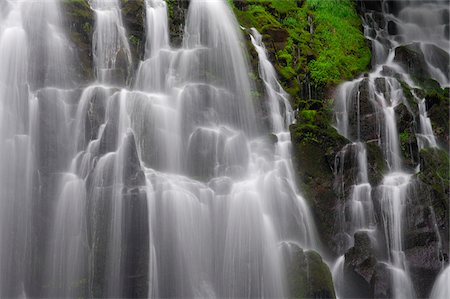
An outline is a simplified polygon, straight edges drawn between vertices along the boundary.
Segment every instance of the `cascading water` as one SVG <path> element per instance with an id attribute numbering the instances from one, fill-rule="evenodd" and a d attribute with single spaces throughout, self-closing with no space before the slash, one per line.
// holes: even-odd
<path id="1" fill-rule="evenodd" d="M 355 232 L 369 230 L 370 235 L 379 230 L 384 231 L 387 256 L 386 261 L 389 267 L 392 286 L 390 296 L 397 298 L 416 298 L 415 288 L 409 274 L 408 265 L 404 251 L 404 234 L 406 206 L 411 199 L 408 194 L 413 187 L 412 178 L 414 170 L 405 168 L 400 148 L 400 142 L 397 126 L 396 109 L 401 105 L 411 108 L 403 92 L 399 79 L 416 88 L 411 71 L 400 64 L 396 56 L 397 47 L 412 44 L 423 50 L 426 67 L 425 72 L 444 87 L 449 85 L 448 66 L 444 66 L 435 53 L 441 51 L 449 52 L 449 42 L 445 32 L 445 20 L 440 17 L 449 11 L 444 2 L 398 2 L 399 11 L 396 15 L 388 13 L 387 6 L 383 8 L 383 18 L 378 25 L 374 20 L 376 12 L 369 11 L 365 12 L 365 35 L 372 42 L 373 60 L 373 71 L 362 78 L 342 84 L 336 92 L 335 111 L 336 128 L 338 132 L 353 142 L 342 150 L 338 160 L 341 165 L 335 169 L 344 169 L 344 158 L 349 150 L 354 154 L 359 173 L 353 180 L 355 184 L 350 187 L 350 196 L 345 202 L 345 206 L 349 206 L 349 214 L 346 208 L 342 209 L 343 220 L 341 225 L 344 232 L 341 238 L 343 245 L 339 252 L 344 253 L 353 245 L 353 236 Z M 367 179 L 367 169 L 366 146 L 370 143 L 376 143 L 381 147 L 389 169 L 378 187 L 372 186 Z M 425 100 L 420 98 L 413 90 L 412 95 L 418 107 L 419 117 L 416 137 L 419 150 L 426 147 L 438 147 L 426 109 Z M 342 278 L 344 267 L 345 257 L 341 256 L 336 262 L 333 271 L 339 296 L 349 296 L 348 280 Z M 375 220 L 372 200 L 379 205 L 380 214 L 377 225 Z M 371 246 L 379 249 L 375 238 L 371 238 Z M 395 36 L 391 31 L 394 25 L 397 32 Z M 369 206 L 363 207 L 364 202 Z"/>
<path id="2" fill-rule="evenodd" d="M 450 277 L 450 267 L 447 266 L 438 277 L 433 287 L 430 297 L 431 299 L 448 298 L 450 295 L 450 283 L 449 285 Z"/>
<path id="3" fill-rule="evenodd" d="M 0 297 L 23 296 L 41 282 L 44 276 L 42 272 L 38 274 L 33 270 L 45 263 L 45 253 L 42 249 L 47 239 L 44 224 L 36 224 L 40 217 L 47 219 L 52 218 L 52 198 L 51 191 L 57 180 L 58 172 L 65 163 L 64 158 L 66 153 L 64 132 L 66 128 L 62 122 L 60 127 L 52 126 L 51 121 L 63 121 L 70 106 L 70 92 L 63 89 L 74 85 L 69 71 L 70 57 L 72 51 L 61 27 L 62 23 L 57 1 L 6 1 L 1 4 L 0 39 L 0 137 L 2 146 L 0 148 L 0 184 L 1 188 L 0 197 Z M 50 134 L 63 133 L 58 138 Z M 41 187 L 43 182 L 47 183 L 47 187 Z M 50 152 L 58 149 L 58 153 Z"/>
<path id="4" fill-rule="evenodd" d="M 35 0 L 17 2 L 9 1 L 0 10 L 6 16 L 0 23 L 0 107 L 1 119 L 0 136 L 7 146 L 0 147 L 0 171 L 2 181 L 0 231 L 0 295 L 8 297 L 24 296 L 51 297 L 282 297 L 287 296 L 283 247 L 318 248 L 314 228 L 308 208 L 295 183 L 288 126 L 293 120 L 293 112 L 286 94 L 277 81 L 274 68 L 269 62 L 259 33 L 253 29 L 251 38 L 259 57 L 259 72 L 265 88 L 264 104 L 270 109 L 269 125 L 257 120 L 248 65 L 243 50 L 239 27 L 228 5 L 222 0 L 190 1 L 182 47 L 173 49 L 169 43 L 167 8 L 163 0 L 145 0 L 145 52 L 134 76 L 131 50 L 122 18 L 120 1 L 90 0 L 95 19 L 92 40 L 92 53 L 95 82 L 80 91 L 69 75 L 72 49 L 62 30 L 58 1 L 44 1 L 38 16 L 27 19 Z M 39 189 L 42 203 L 33 203 L 33 194 Z M 25 178 L 25 187 L 16 185 L 19 177 Z M 34 75 L 45 67 L 47 76 Z M 43 26 L 39 40 L 32 37 Z M 38 206 L 40 215 L 30 211 Z M 8 157 L 7 152 L 15 153 L 14 158 Z M 40 225 L 31 230 L 34 222 Z"/>

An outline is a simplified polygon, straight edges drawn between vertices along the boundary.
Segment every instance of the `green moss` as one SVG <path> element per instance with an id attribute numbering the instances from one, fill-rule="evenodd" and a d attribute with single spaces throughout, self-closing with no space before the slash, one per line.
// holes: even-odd
<path id="1" fill-rule="evenodd" d="M 366 143 L 367 156 L 368 164 L 369 169 L 368 170 L 369 180 L 372 185 L 378 185 L 382 180 L 384 175 L 388 169 L 387 164 L 381 149 L 377 144 L 373 143 Z"/>
<path id="2" fill-rule="evenodd" d="M 290 254 L 290 259 L 287 266 L 287 279 L 290 298 L 336 298 L 332 277 L 329 268 L 323 261 L 320 255 L 314 251 L 304 251 L 300 249 L 296 249 L 296 251 Z"/>
<path id="3" fill-rule="evenodd" d="M 347 0 L 329 0 L 325 1 L 313 0 L 307 0 L 308 7 L 312 10 L 314 18 L 313 24 L 315 37 L 313 41 L 315 50 L 317 51 L 317 58 L 309 63 L 312 78 L 316 83 L 321 84 L 337 83 L 343 79 L 349 79 L 362 72 L 368 69 L 371 58 L 371 54 L 361 29 L 361 21 L 356 11 L 354 2 Z"/>
<path id="4" fill-rule="evenodd" d="M 284 0 L 252 0 L 248 1 L 234 1 L 234 10 L 240 24 L 247 28 L 254 27 L 262 34 L 271 59 L 280 77 L 283 86 L 295 99 L 299 96 L 308 81 L 312 84 L 314 89 L 320 94 L 330 86 L 334 85 L 342 80 L 354 77 L 368 69 L 371 57 L 370 50 L 363 35 L 361 22 L 353 2 L 349 0 L 332 0 L 326 1 L 308 0 L 304 1 Z M 312 19 L 313 30 L 311 33 L 309 23 Z"/>
<path id="5" fill-rule="evenodd" d="M 436 148 L 428 148 L 420 150 L 420 172 L 417 177 L 424 183 L 429 186 L 429 190 L 431 190 L 433 208 L 436 214 L 439 219 L 446 219 L 445 222 L 448 223 L 448 219 L 449 204 L 448 199 L 450 195 L 450 160 L 449 153 L 444 150 Z"/>

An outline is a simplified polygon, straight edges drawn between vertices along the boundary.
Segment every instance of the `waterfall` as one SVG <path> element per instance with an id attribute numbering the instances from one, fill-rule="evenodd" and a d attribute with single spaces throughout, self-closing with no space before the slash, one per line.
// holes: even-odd
<path id="1" fill-rule="evenodd" d="M 399 12 L 394 15 L 387 10 L 387 6 L 383 6 L 383 17 L 378 25 L 374 20 L 378 12 L 366 11 L 364 17 L 364 34 L 372 43 L 372 71 L 363 77 L 342 84 L 336 89 L 334 111 L 335 125 L 339 133 L 353 142 L 341 151 L 340 168 L 343 168 L 344 158 L 350 147 L 359 172 L 354 179 L 354 185 L 350 187 L 350 195 L 345 204 L 350 206 L 350 218 L 343 207 L 341 214 L 345 220 L 342 225 L 345 232 L 343 254 L 353 245 L 353 234 L 358 231 L 367 231 L 373 235 L 379 230 L 384 233 L 387 253 L 386 261 L 389 267 L 392 287 L 390 296 L 394 298 L 415 298 L 416 296 L 404 250 L 406 220 L 405 215 L 408 202 L 408 193 L 412 186 L 413 170 L 405 168 L 401 152 L 396 111 L 403 104 L 407 109 L 411 109 L 399 81 L 403 81 L 413 87 L 417 87 L 413 82 L 413 75 L 396 58 L 396 49 L 416 42 L 423 53 L 426 66 L 424 71 L 444 87 L 449 85 L 448 70 L 434 53 L 441 51 L 449 52 L 449 42 L 445 32 L 445 22 L 442 16 L 449 10 L 443 3 L 437 2 L 424 3 L 411 1 L 399 3 Z M 425 100 L 412 91 L 412 96 L 416 103 L 419 115 L 416 137 L 419 149 L 438 146 L 433 131 L 430 120 L 427 115 Z M 388 169 L 379 185 L 373 187 L 367 179 L 367 165 L 366 148 L 369 143 L 375 144 L 381 147 Z M 348 281 L 339 277 L 344 274 L 344 255 L 336 260 L 333 273 L 339 296 L 346 296 Z M 372 202 L 380 204 L 380 219 L 375 220 Z M 380 250 L 373 237 L 371 247 Z"/>
<path id="2" fill-rule="evenodd" d="M 444 270 L 442 272 L 438 277 L 433 287 L 430 297 L 432 299 L 444 298 L 448 298 L 450 295 L 450 287 L 448 282 L 450 281 L 450 276 L 449 278 L 450 272 L 450 267 L 446 266 L 448 267 Z"/>
<path id="3" fill-rule="evenodd" d="M 58 1 L 31 1 L 9 2 L 1 6 L 3 18 L 0 24 L 0 137 L 5 146 L 1 146 L 0 170 L 2 190 L 0 194 L 0 295 L 7 297 L 275 297 L 288 296 L 283 247 L 287 244 L 306 249 L 319 249 L 311 214 L 296 184 L 292 162 L 289 126 L 294 119 L 288 96 L 277 80 L 274 68 L 270 63 L 259 33 L 253 30 L 252 40 L 259 57 L 259 74 L 264 83 L 264 96 L 259 100 L 270 109 L 270 118 L 267 123 L 256 118 L 258 108 L 252 94 L 256 89 L 249 77 L 250 69 L 243 47 L 243 39 L 237 22 L 227 3 L 221 0 L 194 0 L 189 3 L 182 45 L 176 48 L 169 43 L 168 5 L 162 0 L 147 0 L 144 4 L 146 33 L 143 60 L 134 63 L 120 1 L 94 0 L 90 3 L 95 22 L 92 35 L 92 58 L 95 81 L 81 87 L 71 72 L 76 64 L 72 51 L 73 46 L 66 35 Z"/>

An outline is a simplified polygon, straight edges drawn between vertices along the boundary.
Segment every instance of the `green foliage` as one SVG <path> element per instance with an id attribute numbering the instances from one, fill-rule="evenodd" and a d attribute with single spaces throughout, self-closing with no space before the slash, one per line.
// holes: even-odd
<path id="1" fill-rule="evenodd" d="M 362 31 L 362 27 L 360 19 L 356 12 L 355 5 L 352 0 L 328 0 L 324 1 L 316 0 L 297 1 L 293 0 L 250 0 L 245 2 L 235 1 L 235 13 L 240 23 L 247 28 L 254 27 L 264 35 L 266 47 L 273 57 L 275 67 L 286 90 L 295 98 L 300 91 L 302 83 L 307 77 L 311 78 L 313 84 L 323 89 L 328 86 L 336 84 L 345 79 L 349 79 L 367 70 L 370 64 L 371 54 Z M 311 20 L 313 29 L 310 33 L 310 24 Z M 285 38 L 283 32 L 287 32 Z"/>
<path id="2" fill-rule="evenodd" d="M 91 24 L 87 22 L 85 22 L 82 27 L 84 32 L 87 34 L 92 34 L 93 30 L 93 28 Z"/>
<path id="3" fill-rule="evenodd" d="M 308 0 L 307 4 L 312 11 L 314 16 L 313 24 L 315 37 L 313 41 L 315 50 L 317 51 L 317 58 L 309 63 L 312 79 L 317 83 L 322 84 L 337 83 L 343 79 L 349 79 L 366 70 L 370 63 L 371 55 L 362 32 L 360 19 L 356 12 L 353 1 L 347 0 L 329 0 L 325 1 L 315 0 Z"/>
<path id="4" fill-rule="evenodd" d="M 140 39 L 137 37 L 133 35 L 130 35 L 129 38 L 130 43 L 135 46 L 138 46 L 140 43 Z"/>
<path id="5" fill-rule="evenodd" d="M 434 191 L 439 194 L 444 198 L 448 198 L 449 189 L 450 183 L 450 158 L 448 153 L 444 150 L 439 149 L 435 148 L 427 148 L 420 151 L 420 157 L 421 161 L 419 177 L 422 181 L 431 186 Z"/>
<path id="6" fill-rule="evenodd" d="M 303 251 L 302 249 L 298 249 L 294 252 L 290 254 L 287 266 L 287 281 L 289 293 L 289 298 L 335 298 L 332 276 L 328 267 L 323 261 L 320 255 L 314 251 Z"/>

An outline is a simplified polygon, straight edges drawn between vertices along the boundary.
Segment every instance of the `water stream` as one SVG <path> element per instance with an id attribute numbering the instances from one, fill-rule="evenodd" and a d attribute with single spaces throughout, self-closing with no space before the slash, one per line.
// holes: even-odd
<path id="1" fill-rule="evenodd" d="M 387 4 L 383 9 L 383 19 L 378 23 L 374 22 L 376 12 L 368 11 L 364 18 L 365 35 L 372 43 L 373 70 L 369 74 L 341 85 L 336 92 L 335 105 L 335 118 L 337 131 L 354 143 L 342 149 L 340 161 L 343 166 L 345 152 L 351 150 L 357 166 L 358 172 L 346 203 L 351 211 L 347 214 L 343 209 L 344 219 L 341 230 L 343 230 L 341 254 L 345 253 L 353 244 L 353 234 L 358 231 L 366 231 L 371 236 L 378 230 L 384 232 L 387 256 L 386 261 L 390 270 L 392 284 L 391 297 L 396 298 L 416 298 L 416 292 L 410 276 L 404 250 L 405 211 L 408 200 L 408 192 L 412 187 L 412 177 L 415 170 L 405 167 L 401 151 L 397 122 L 396 110 L 401 104 L 411 109 L 399 81 L 404 81 L 411 86 L 416 87 L 410 74 L 395 61 L 396 48 L 405 45 L 416 44 L 423 52 L 428 74 L 444 87 L 449 85 L 449 79 L 444 67 L 431 49 L 449 52 L 449 41 L 444 31 L 445 21 L 442 17 L 448 9 L 444 2 L 418 2 L 412 1 L 407 3 L 398 2 L 399 10 L 395 15 L 389 12 Z M 367 167 L 366 146 L 370 143 L 380 146 L 388 166 L 388 170 L 379 186 L 372 186 L 367 179 Z M 413 92 L 419 114 L 416 138 L 419 149 L 438 146 L 426 110 L 425 99 L 420 98 Z M 344 271 L 344 256 L 340 256 L 335 263 L 333 270 L 336 286 L 339 296 L 346 296 L 346 280 L 341 278 Z M 376 224 L 372 202 L 379 203 L 381 216 Z M 376 248 L 380 245 L 375 238 L 371 238 L 372 247 Z M 396 32 L 389 28 L 395 24 Z"/>

